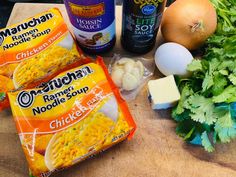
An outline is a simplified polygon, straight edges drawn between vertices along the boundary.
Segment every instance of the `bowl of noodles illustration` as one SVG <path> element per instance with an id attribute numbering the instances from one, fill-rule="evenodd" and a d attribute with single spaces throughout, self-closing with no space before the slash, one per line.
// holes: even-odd
<path id="1" fill-rule="evenodd" d="M 98 151 L 102 148 L 107 136 L 111 133 L 115 126 L 117 121 L 119 112 L 118 111 L 118 106 L 116 100 L 114 96 L 111 96 L 105 100 L 107 101 L 101 105 L 99 105 L 99 109 L 95 109 L 89 113 L 86 117 L 69 127 L 59 132 L 55 133 L 48 144 L 45 154 L 45 164 L 49 170 L 53 170 L 70 166 L 84 159 L 90 155 Z"/>

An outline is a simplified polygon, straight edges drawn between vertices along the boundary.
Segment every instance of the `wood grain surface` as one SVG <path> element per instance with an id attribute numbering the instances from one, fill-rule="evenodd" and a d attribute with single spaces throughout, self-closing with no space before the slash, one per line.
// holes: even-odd
<path id="1" fill-rule="evenodd" d="M 200 147 L 189 145 L 175 134 L 175 122 L 171 119 L 170 110 L 164 111 L 153 111 L 151 108 L 147 99 L 147 89 L 145 86 L 135 100 L 129 103 L 129 107 L 131 112 L 134 117 L 138 127 L 137 131 L 134 137 L 131 141 L 126 141 L 94 157 L 52 176 L 63 177 L 236 177 L 236 141 L 229 144 L 222 145 L 218 145 L 215 152 L 211 154 L 207 153 Z M 0 113 L 0 177 L 28 177 L 28 172 L 27 163 L 23 154 L 10 110 L 7 110 Z M 15 23 L 52 7 L 58 7 L 69 25 L 68 19 L 63 4 L 35 4 L 17 3 L 14 8 L 11 16 L 9 20 L 8 25 Z M 130 54 L 124 51 L 120 45 L 121 11 L 121 7 L 116 7 L 116 13 L 117 35 L 117 42 L 115 48 L 110 52 L 104 55 L 107 64 L 111 56 L 115 53 Z M 153 60 L 153 56 L 156 46 L 154 50 L 144 56 L 145 57 Z M 161 77 L 157 70 L 153 78 L 157 78 Z M 157 45 L 161 43 L 161 38 L 159 34 Z"/>

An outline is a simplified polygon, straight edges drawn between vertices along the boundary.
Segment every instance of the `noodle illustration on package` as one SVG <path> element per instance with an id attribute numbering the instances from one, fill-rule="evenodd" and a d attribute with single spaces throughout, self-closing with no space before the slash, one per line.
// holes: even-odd
<path id="1" fill-rule="evenodd" d="M 136 127 L 126 104 L 119 94 L 118 90 L 113 83 L 101 59 L 94 63 L 88 63 L 72 69 L 63 72 L 48 82 L 41 84 L 38 88 L 32 89 L 27 89 L 8 93 L 9 98 L 14 118 L 21 142 L 31 171 L 34 176 L 39 176 L 43 177 L 48 176 L 54 171 L 68 167 L 89 157 L 127 138 L 132 136 Z"/>
<path id="2" fill-rule="evenodd" d="M 9 106 L 6 94 L 9 91 L 35 87 L 43 81 L 47 81 L 54 77 L 66 68 L 70 68 L 70 66 L 78 64 L 83 56 L 81 51 L 77 47 L 59 11 L 55 7 L 45 12 L 8 27 L 0 30 L 0 110 Z"/>

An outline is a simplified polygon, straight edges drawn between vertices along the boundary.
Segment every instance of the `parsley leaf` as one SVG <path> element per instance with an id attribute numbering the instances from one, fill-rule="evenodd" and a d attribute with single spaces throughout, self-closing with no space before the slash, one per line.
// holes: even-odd
<path id="1" fill-rule="evenodd" d="M 182 88 L 181 97 L 177 106 L 176 111 L 177 114 L 180 114 L 184 112 L 184 103 L 188 97 L 192 94 L 193 94 L 193 92 L 189 87 L 189 85 L 185 85 L 183 89 Z"/>
<path id="2" fill-rule="evenodd" d="M 221 142 L 225 143 L 229 143 L 231 139 L 232 139 L 236 138 L 236 123 L 234 122 L 233 121 L 233 126 L 231 127 L 223 127 L 221 124 L 217 123 L 215 127 L 215 130 Z"/>
<path id="3" fill-rule="evenodd" d="M 224 69 L 220 70 L 219 69 L 219 73 L 225 76 L 227 76 L 229 74 L 228 70 Z"/>
<path id="4" fill-rule="evenodd" d="M 222 127 L 232 127 L 233 126 L 233 122 L 231 118 L 230 112 L 227 111 L 224 115 L 225 116 L 220 117 L 216 123 L 216 127 L 218 125 Z"/>
<path id="5" fill-rule="evenodd" d="M 212 74 L 208 72 L 205 77 L 202 84 L 203 91 L 205 91 L 214 85 L 214 82 Z"/>
<path id="6" fill-rule="evenodd" d="M 215 103 L 226 102 L 230 102 L 230 101 L 235 99 L 236 102 L 236 87 L 235 87 L 231 85 L 229 86 L 220 94 L 218 96 L 214 96 L 213 98 L 213 102 Z"/>
<path id="7" fill-rule="evenodd" d="M 206 131 L 204 131 L 201 136 L 202 144 L 205 150 L 209 152 L 213 152 L 214 150 L 214 148 L 211 143 L 209 139 L 208 135 Z"/>
<path id="8" fill-rule="evenodd" d="M 214 124 L 212 123 L 216 122 L 217 118 L 216 114 L 214 112 L 214 105 L 212 101 L 213 100 L 209 98 L 205 98 L 204 96 L 199 95 L 195 94 L 197 95 L 192 95 L 185 103 L 184 107 L 190 110 L 191 111 L 190 116 L 192 120 L 202 123 L 205 123 L 209 125 Z"/>
<path id="9" fill-rule="evenodd" d="M 213 79 L 214 85 L 212 87 L 212 93 L 215 97 L 216 96 L 222 93 L 227 85 L 228 83 L 227 79 L 221 74 L 219 72 L 216 74 L 215 75 Z"/>
<path id="10" fill-rule="evenodd" d="M 236 85 L 236 76 L 234 74 L 230 74 L 228 77 L 232 84 L 235 85 Z"/>
<path id="11" fill-rule="evenodd" d="M 200 72 L 203 68 L 201 62 L 201 60 L 194 60 L 188 65 L 187 69 L 188 71 L 192 71 L 191 72 L 200 70 Z"/>

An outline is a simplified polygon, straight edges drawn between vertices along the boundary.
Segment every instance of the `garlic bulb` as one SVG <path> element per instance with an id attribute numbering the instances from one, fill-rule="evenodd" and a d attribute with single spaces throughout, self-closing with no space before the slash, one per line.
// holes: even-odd
<path id="1" fill-rule="evenodd" d="M 129 91 L 137 88 L 139 85 L 143 77 L 144 71 L 144 67 L 141 61 L 135 61 L 129 58 L 122 58 L 114 64 L 112 70 L 111 76 L 115 84 L 119 87 L 125 90 Z"/>

